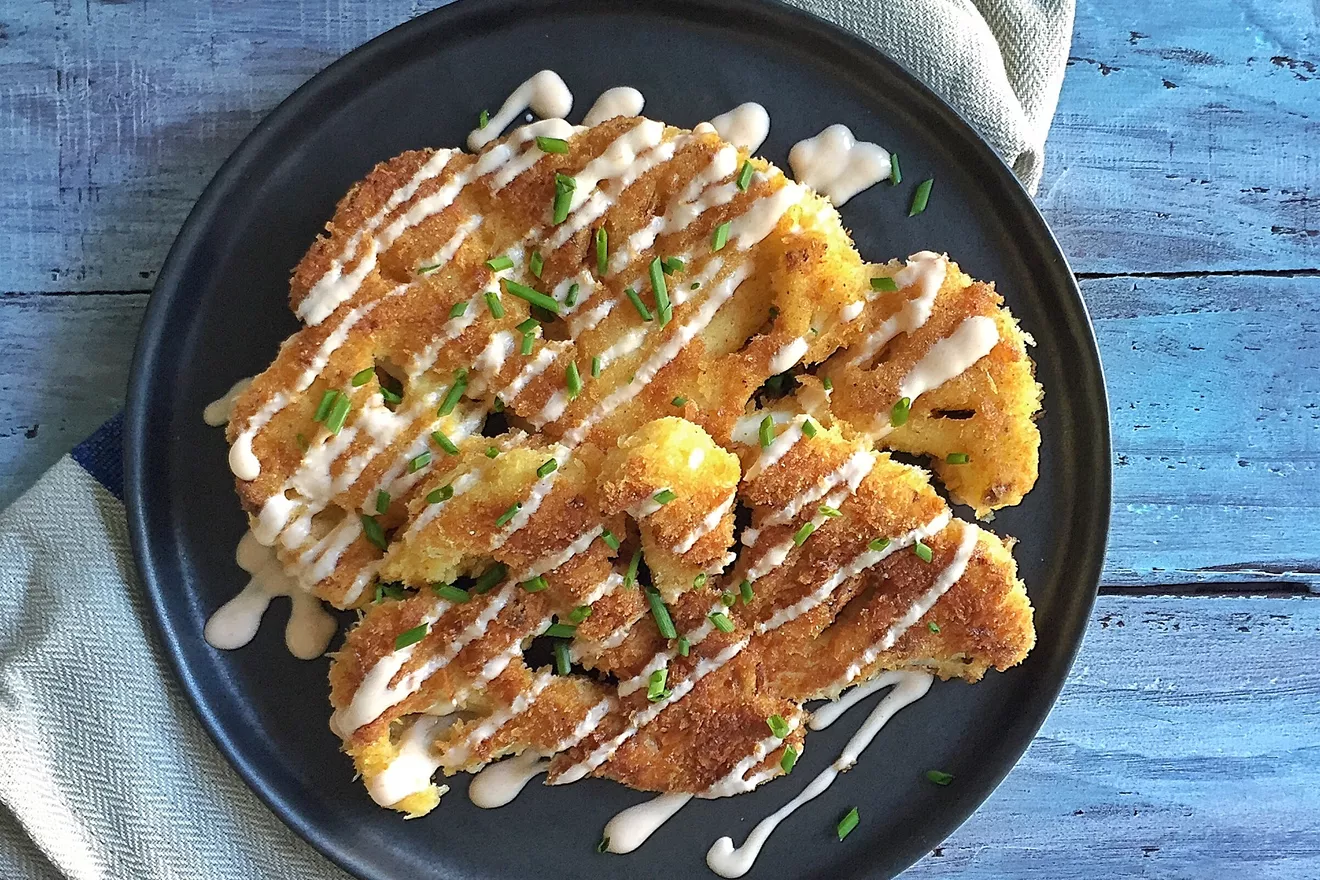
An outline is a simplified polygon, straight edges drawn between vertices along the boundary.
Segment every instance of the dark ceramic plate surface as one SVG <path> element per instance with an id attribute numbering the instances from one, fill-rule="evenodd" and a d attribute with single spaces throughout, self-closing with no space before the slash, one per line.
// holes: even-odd
<path id="1" fill-rule="evenodd" d="M 755 822 L 780 806 L 831 760 L 867 710 L 860 706 L 829 730 L 813 734 L 795 773 L 743 797 L 691 803 L 632 856 L 597 855 L 594 849 L 605 821 L 646 796 L 598 779 L 554 790 L 534 785 L 508 808 L 483 812 L 467 802 L 463 777 L 432 816 L 409 823 L 371 803 L 327 726 L 327 661 L 294 661 L 282 645 L 283 602 L 278 602 L 252 645 L 229 654 L 211 649 L 201 636 L 206 617 L 245 583 L 232 552 L 246 526 L 232 488 L 222 431 L 205 427 L 200 411 L 238 378 L 261 371 L 296 324 L 286 305 L 288 274 L 330 215 L 338 198 L 377 162 L 414 147 L 460 145 L 481 108 L 494 109 L 523 78 L 544 67 L 559 71 L 576 96 L 575 120 L 606 87 L 632 84 L 646 95 L 648 116 L 688 127 L 745 101 L 760 101 L 770 112 L 773 130 L 760 153 L 785 168 L 788 146 L 836 121 L 902 155 L 905 183 L 868 189 L 841 209 L 863 255 L 877 261 L 923 249 L 947 250 L 971 276 L 996 280 L 1010 307 L 1039 343 L 1033 353 L 1046 394 L 1040 481 L 1024 503 L 997 516 L 992 529 L 1021 539 L 1015 553 L 1036 608 L 1039 643 L 1024 665 L 974 686 L 944 682 L 894 719 L 855 768 L 772 836 L 750 877 L 891 877 L 936 845 L 974 810 L 1013 766 L 1050 710 L 1082 637 L 1100 573 L 1110 501 L 1110 459 L 1106 399 L 1094 338 L 1074 279 L 1048 228 L 1007 168 L 956 114 L 891 60 L 830 25 L 780 6 L 737 0 L 574 0 L 465 0 L 409 22 L 356 50 L 310 81 L 270 115 L 224 165 L 189 216 L 160 274 L 139 342 L 126 422 L 127 495 L 135 552 L 168 654 L 203 723 L 238 771 L 280 817 L 331 858 L 362 878 L 702 877 L 707 846 L 724 833 L 740 842 Z M 936 181 L 929 208 L 915 219 L 906 217 L 913 184 L 929 176 Z M 863 822 L 843 845 L 834 838 L 834 823 L 853 804 L 861 807 Z M 947 769 L 957 781 L 944 789 L 921 778 L 927 768 Z"/>

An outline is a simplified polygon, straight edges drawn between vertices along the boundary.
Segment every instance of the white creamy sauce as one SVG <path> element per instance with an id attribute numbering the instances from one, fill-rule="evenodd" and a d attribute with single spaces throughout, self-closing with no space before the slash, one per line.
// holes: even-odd
<path id="1" fill-rule="evenodd" d="M 858 142 L 849 128 L 839 123 L 828 127 L 814 137 L 800 141 L 790 149 L 789 162 L 796 180 L 828 198 L 836 207 L 841 206 L 858 193 L 889 177 L 891 169 L 889 153 L 874 143 Z"/>
<path id="2" fill-rule="evenodd" d="M 772 356 L 769 366 L 769 373 L 774 374 L 780 374 L 790 369 L 798 363 L 807 352 L 809 348 L 809 344 L 805 338 L 797 337 L 784 345 Z"/>
<path id="3" fill-rule="evenodd" d="M 906 681 L 915 676 L 922 676 L 926 674 L 906 671 L 886 671 L 868 681 L 860 683 L 843 694 L 837 699 L 821 706 L 811 713 L 808 726 L 811 730 L 823 730 L 830 726 L 857 704 L 875 693 Z"/>
<path id="4" fill-rule="evenodd" d="M 774 466 L 804 436 L 802 427 L 807 417 L 800 415 L 793 418 L 786 428 L 775 437 L 768 446 L 760 448 L 757 459 L 747 469 L 742 478 L 744 483 L 752 482 L 768 469 Z M 753 442 L 759 444 L 759 436 Z"/>
<path id="5" fill-rule="evenodd" d="M 252 577 L 241 592 L 211 615 L 204 629 L 204 636 L 207 642 L 218 649 L 233 650 L 248 644 L 255 635 L 272 598 L 276 596 L 289 596 L 293 605 L 285 631 L 285 643 L 291 654 L 300 659 L 313 659 L 322 655 L 337 629 L 336 621 L 324 608 L 318 599 L 302 590 L 284 571 L 273 551 L 259 543 L 249 530 L 241 539 L 236 552 L 236 562 Z"/>
<path id="6" fill-rule="evenodd" d="M 899 311 L 879 325 L 857 348 L 848 362 L 850 366 L 859 366 L 873 358 L 884 345 L 900 333 L 912 333 L 924 326 L 932 312 L 935 300 L 947 274 L 947 257 L 929 252 L 921 252 L 910 257 L 903 269 L 893 276 L 896 284 L 904 291 L 915 286 L 917 295 L 906 301 Z M 849 314 L 850 306 L 844 306 L 843 317 Z M 867 302 L 874 297 L 868 295 Z"/>
<path id="7" fill-rule="evenodd" d="M 552 70 L 542 70 L 524 82 L 509 95 L 496 113 L 489 118 L 487 125 L 469 132 L 467 142 L 468 148 L 475 152 L 500 137 L 507 126 L 529 109 L 544 119 L 566 117 L 572 108 L 573 96 L 561 77 Z"/>
<path id="8" fill-rule="evenodd" d="M 252 383 L 252 377 L 248 377 L 239 380 L 220 398 L 207 405 L 203 411 L 203 420 L 209 427 L 220 427 L 226 425 L 230 419 L 235 402 Z"/>
<path id="9" fill-rule="evenodd" d="M 680 555 L 689 552 L 697 541 L 717 528 L 732 508 L 736 500 L 736 492 L 731 492 L 726 499 L 708 513 L 699 524 L 691 529 L 673 548 L 673 552 Z M 703 451 L 697 448 L 693 453 Z M 689 460 L 689 467 L 694 467 Z"/>
<path id="10" fill-rule="evenodd" d="M 548 769 L 550 760 L 539 756 L 535 751 L 529 750 L 518 755 L 487 765 L 475 774 L 469 784 L 468 795 L 473 804 L 485 810 L 504 806 L 513 801 L 531 779 Z"/>
<path id="11" fill-rule="evenodd" d="M 431 778 L 441 763 L 432 752 L 431 745 L 435 738 L 452 724 L 455 719 L 448 717 L 421 716 L 410 726 L 398 743 L 399 753 L 381 772 L 365 781 L 369 794 L 378 805 L 388 807 L 412 794 L 425 790 L 431 783 Z M 448 786 L 442 786 L 440 794 L 448 792 Z"/>
<path id="12" fill-rule="evenodd" d="M 876 707 L 866 721 L 849 741 L 836 761 L 809 783 L 805 789 L 783 807 L 759 823 L 741 846 L 735 848 L 730 837 L 722 837 L 713 844 L 707 854 L 707 867 L 724 878 L 741 877 L 749 871 L 771 833 L 798 808 L 823 793 L 841 773 L 852 767 L 890 718 L 902 708 L 921 698 L 930 688 L 933 678 L 927 674 L 910 673 Z"/>
<path id="13" fill-rule="evenodd" d="M 737 795 L 751 790 L 776 773 L 774 767 L 748 778 L 747 773 L 760 764 L 770 752 L 784 742 L 785 738 L 801 725 L 801 713 L 795 713 L 786 720 L 786 729 L 784 738 L 772 735 L 764 739 L 755 746 L 752 752 L 739 761 L 728 774 L 698 796 L 705 798 L 716 798 Z"/>
<path id="14" fill-rule="evenodd" d="M 950 336 L 936 342 L 899 382 L 898 395 L 915 401 L 920 395 L 941 385 L 964 372 L 993 349 L 999 340 L 997 327 L 993 319 L 987 316 L 977 315 L 966 318 Z"/>
<path id="15" fill-rule="evenodd" d="M 637 125 L 611 143 L 601 155 L 591 160 L 574 178 L 576 184 L 569 211 L 576 211 L 594 194 L 602 181 L 621 177 L 634 168 L 641 153 L 659 146 L 663 139 L 665 126 L 661 123 L 643 118 Z"/>
<path id="16" fill-rule="evenodd" d="M 747 102 L 710 120 L 709 124 L 723 139 L 749 153 L 754 153 L 761 145 L 768 135 L 770 128 L 769 114 L 763 106 L 754 102 Z"/>
<path id="17" fill-rule="evenodd" d="M 806 505 L 814 503 L 824 497 L 840 484 L 846 482 L 850 492 L 855 492 L 861 481 L 871 472 L 877 456 L 864 449 L 858 449 L 840 467 L 821 478 L 818 482 L 790 500 L 783 508 L 769 516 L 760 523 L 762 528 L 791 522 Z"/>
<path id="18" fill-rule="evenodd" d="M 607 823 L 603 832 L 603 838 L 608 841 L 607 851 L 618 854 L 633 852 L 693 797 L 690 793 L 665 794 L 623 810 Z"/>
<path id="19" fill-rule="evenodd" d="M 622 86 L 609 89 L 602 93 L 588 111 L 583 120 L 583 125 L 590 127 L 610 119 L 622 116 L 639 116 L 646 102 L 640 90 L 630 87 Z"/>
<path id="20" fill-rule="evenodd" d="M 598 160 L 602 163 L 592 174 L 615 171 L 615 182 L 608 193 L 595 187 L 606 178 L 592 183 L 585 191 L 580 181 L 577 185 L 569 217 L 556 227 L 556 231 L 547 241 L 547 250 L 552 252 L 557 250 L 576 234 L 603 216 L 619 195 L 644 174 L 673 158 L 678 148 L 686 142 L 686 135 L 661 143 L 659 139 L 663 134 L 663 126 L 658 133 L 652 126 L 647 126 L 639 133 L 636 127 L 614 142 Z M 617 160 L 621 153 L 629 150 L 636 151 L 644 137 L 655 137 L 655 145 L 643 152 L 630 165 Z M 610 163 L 606 157 L 614 149 L 616 160 Z"/>

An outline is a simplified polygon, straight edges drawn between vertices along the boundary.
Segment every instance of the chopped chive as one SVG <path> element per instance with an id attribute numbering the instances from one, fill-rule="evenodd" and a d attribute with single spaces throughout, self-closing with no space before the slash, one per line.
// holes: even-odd
<path id="1" fill-rule="evenodd" d="M 595 248 L 597 263 L 598 275 L 603 276 L 606 274 L 608 266 L 608 234 L 605 227 L 601 226 L 596 229 L 595 234 Z"/>
<path id="2" fill-rule="evenodd" d="M 767 718 L 766 722 L 773 735 L 777 738 L 783 740 L 790 732 L 789 726 L 785 719 L 779 714 L 774 714 Z"/>
<path id="3" fill-rule="evenodd" d="M 647 697 L 650 702 L 657 702 L 669 696 L 671 692 L 665 687 L 667 679 L 667 668 L 661 668 L 652 672 L 648 680 L 648 684 Z"/>
<path id="4" fill-rule="evenodd" d="M 487 260 L 485 264 L 488 268 L 494 271 L 501 271 L 509 269 L 514 266 L 514 262 L 512 258 L 507 255 L 501 255 Z"/>
<path id="5" fill-rule="evenodd" d="M 525 356 L 532 354 L 535 339 L 534 335 L 529 333 L 523 335 L 520 346 L 520 353 Z"/>
<path id="6" fill-rule="evenodd" d="M 736 179 L 736 186 L 739 191 L 746 192 L 750 184 L 755 169 L 749 160 L 745 160 L 740 170 Z"/>
<path id="7" fill-rule="evenodd" d="M 309 450 L 310 444 L 305 435 L 301 433 L 297 433 L 295 439 L 301 450 L 305 453 Z"/>
<path id="8" fill-rule="evenodd" d="M 717 252 L 721 250 L 726 246 L 731 226 L 731 221 L 726 221 L 718 226 L 714 231 L 712 238 L 712 251 Z"/>
<path id="9" fill-rule="evenodd" d="M 521 586 L 523 590 L 529 593 L 533 593 L 542 591 L 548 588 L 548 583 L 544 575 L 538 575 L 522 583 Z"/>
<path id="10" fill-rule="evenodd" d="M 701 284 L 700 282 L 692 282 L 689 286 L 689 290 L 696 290 L 700 288 Z"/>
<path id="11" fill-rule="evenodd" d="M 642 556 L 642 551 L 640 547 L 635 550 L 626 570 L 623 582 L 624 588 L 631 588 L 636 582 L 639 564 Z"/>
<path id="12" fill-rule="evenodd" d="M 484 294 L 484 298 L 491 315 L 497 319 L 504 317 L 505 312 L 497 293 L 493 291 L 488 291 Z"/>
<path id="13" fill-rule="evenodd" d="M 570 400 L 575 399 L 581 393 L 582 387 L 582 381 L 575 361 L 570 363 L 566 369 L 566 379 L 568 396 Z"/>
<path id="14" fill-rule="evenodd" d="M 375 508 L 378 514 L 385 514 L 388 510 L 391 499 L 390 493 L 383 490 L 379 490 L 376 497 Z"/>
<path id="15" fill-rule="evenodd" d="M 768 415 L 762 419 L 759 428 L 759 443 L 762 448 L 766 448 L 770 446 L 774 439 L 774 422 L 772 416 Z"/>
<path id="16" fill-rule="evenodd" d="M 902 176 L 898 153 L 890 153 L 891 169 L 889 179 L 891 185 L 896 186 L 902 182 Z"/>
<path id="17" fill-rule="evenodd" d="M 658 504 L 665 505 L 677 498 L 677 494 L 670 489 L 666 488 L 657 493 L 653 496 L 653 500 Z"/>
<path id="18" fill-rule="evenodd" d="M 450 455 L 459 455 L 459 448 L 441 431 L 438 430 L 431 433 L 431 439 L 444 451 Z"/>
<path id="19" fill-rule="evenodd" d="M 429 624 L 424 623 L 405 631 L 397 636 L 394 643 L 396 651 L 417 643 L 425 637 L 429 630 Z"/>
<path id="20" fill-rule="evenodd" d="M 937 634 L 941 632 L 940 626 L 935 621 L 929 621 L 928 624 L 928 628 L 930 632 Z"/>
<path id="21" fill-rule="evenodd" d="M 739 592 L 744 605 L 750 604 L 755 595 L 750 580 L 744 579 L 739 583 Z"/>
<path id="22" fill-rule="evenodd" d="M 805 436 L 809 438 L 814 438 L 817 434 L 817 429 L 814 423 L 811 419 L 805 419 L 802 425 L 802 431 Z"/>
<path id="23" fill-rule="evenodd" d="M 387 549 L 388 544 L 383 529 L 374 516 L 362 514 L 360 518 L 364 533 L 368 541 L 382 550 Z"/>
<path id="24" fill-rule="evenodd" d="M 521 510 L 522 506 L 520 502 L 515 502 L 502 514 L 496 519 L 496 527 L 503 527 Z"/>
<path id="25" fill-rule="evenodd" d="M 703 572 L 697 574 L 694 578 L 693 583 L 693 587 L 697 589 L 703 588 L 706 584 L 708 580 L 708 575 Z"/>
<path id="26" fill-rule="evenodd" d="M 398 583 L 377 583 L 375 593 L 373 600 L 373 604 L 378 604 L 386 598 L 394 600 L 403 600 L 406 596 L 406 592 Z"/>
<path id="27" fill-rule="evenodd" d="M 450 414 L 454 409 L 461 398 L 468 385 L 466 371 L 456 374 L 455 380 L 448 390 L 438 410 L 438 416 L 444 416 Z"/>
<path id="28" fill-rule="evenodd" d="M 598 843 L 596 847 L 596 853 L 603 853 L 607 852 L 610 844 L 610 837 L 603 837 Z"/>
<path id="29" fill-rule="evenodd" d="M 341 393 L 336 400 L 325 422 L 325 427 L 333 434 L 337 435 L 343 427 L 351 407 L 351 400 Z"/>
<path id="30" fill-rule="evenodd" d="M 839 822 L 836 827 L 836 831 L 839 841 L 843 841 L 857 826 L 859 822 L 859 813 L 857 807 L 852 807 Z"/>
<path id="31" fill-rule="evenodd" d="M 930 547 L 919 539 L 913 546 L 913 552 L 926 563 L 930 563 L 933 558 L 933 553 Z"/>
<path id="32" fill-rule="evenodd" d="M 532 334 L 540 324 L 535 318 L 530 317 L 516 325 L 515 329 L 524 334 Z"/>
<path id="33" fill-rule="evenodd" d="M 550 312 L 558 314 L 561 308 L 559 303 L 551 297 L 525 285 L 504 278 L 502 283 L 507 292 L 524 300 L 531 304 L 545 309 Z"/>
<path id="34" fill-rule="evenodd" d="M 544 259 L 538 250 L 533 252 L 529 260 L 529 269 L 533 276 L 539 279 L 542 275 L 544 266 Z"/>
<path id="35" fill-rule="evenodd" d="M 688 399 L 685 397 L 680 395 L 673 398 L 671 402 L 673 406 L 678 407 L 682 407 L 686 404 Z"/>
<path id="36" fill-rule="evenodd" d="M 657 313 L 662 327 L 667 325 L 672 320 L 673 314 L 673 308 L 671 303 L 664 308 L 657 311 Z"/>
<path id="37" fill-rule="evenodd" d="M 933 184 L 933 178 L 928 178 L 920 183 L 915 190 L 908 216 L 911 217 L 920 214 L 926 209 Z"/>
<path id="38" fill-rule="evenodd" d="M 493 446 L 488 446 L 485 452 L 486 457 L 490 459 L 494 459 L 498 457 L 500 453 L 499 447 L 491 445 Z"/>
<path id="39" fill-rule="evenodd" d="M 484 129 L 489 123 L 490 115 L 488 110 L 483 109 L 478 116 L 478 129 Z"/>
<path id="40" fill-rule="evenodd" d="M 571 670 L 571 658 L 570 654 L 569 643 L 561 640 L 556 642 L 553 647 L 553 652 L 556 672 L 560 675 L 569 675 Z"/>
<path id="41" fill-rule="evenodd" d="M 580 624 L 590 617 L 593 609 L 589 604 L 575 607 L 569 614 L 568 619 L 575 625 Z"/>
<path id="42" fill-rule="evenodd" d="M 558 138 L 543 136 L 536 136 L 535 141 L 537 148 L 546 153 L 565 154 L 569 153 L 569 146 L 566 140 Z"/>
<path id="43" fill-rule="evenodd" d="M 836 508 L 823 504 L 819 506 L 818 510 L 820 514 L 830 518 L 834 518 L 842 516 L 841 512 Z"/>
<path id="44" fill-rule="evenodd" d="M 605 529 L 602 533 L 601 538 L 610 550 L 617 551 L 620 546 L 620 541 L 609 529 Z"/>
<path id="45" fill-rule="evenodd" d="M 334 405 L 340 395 L 338 390 L 331 389 L 324 392 L 314 416 L 314 421 L 319 422 L 324 422 Z"/>
<path id="46" fill-rule="evenodd" d="M 558 638 L 573 638 L 576 632 L 576 626 L 574 625 L 555 622 L 547 628 L 543 635 Z"/>
<path id="47" fill-rule="evenodd" d="M 645 323 L 653 320 L 653 315 L 642 301 L 639 295 L 632 287 L 625 288 L 625 294 L 633 305 Z"/>
<path id="48" fill-rule="evenodd" d="M 659 593 L 652 589 L 647 589 L 646 594 L 650 609 L 660 635 L 666 639 L 673 639 L 677 637 L 677 632 L 668 609 Z"/>
<path id="49" fill-rule="evenodd" d="M 927 770 L 924 775 L 927 780 L 935 784 L 942 786 L 946 786 L 950 784 L 954 778 L 952 774 L 943 771 L 935 770 Z"/>
<path id="50" fill-rule="evenodd" d="M 656 257 L 649 263 L 648 272 L 657 308 L 660 315 L 660 322 L 662 327 L 668 323 L 667 313 L 671 311 L 671 306 L 664 274 L 660 258 Z"/>
<path id="51" fill-rule="evenodd" d="M 721 598 L 720 600 L 722 605 L 727 608 L 731 608 L 737 601 L 737 597 L 732 591 L 726 591 L 721 594 Z"/>
<path id="52" fill-rule="evenodd" d="M 468 301 L 461 301 L 454 304 L 451 308 L 448 314 L 450 319 L 461 317 L 465 314 L 468 306 Z"/>
<path id="53" fill-rule="evenodd" d="M 463 604 L 469 601 L 471 597 L 468 591 L 450 584 L 437 584 L 432 587 L 434 593 L 439 597 L 456 604 Z"/>
<path id="54" fill-rule="evenodd" d="M 492 410 L 497 413 L 500 413 L 504 411 L 504 404 L 502 400 L 499 396 L 496 396 L 493 401 L 492 406 Z"/>
<path id="55" fill-rule="evenodd" d="M 822 386 L 825 391 L 831 391 L 833 388 L 833 383 L 831 378 L 827 376 L 822 379 Z"/>
<path id="56" fill-rule="evenodd" d="M 780 374 L 769 377 L 765 382 L 764 385 L 768 391 L 775 394 L 782 393 L 785 381 L 785 376 Z"/>
<path id="57" fill-rule="evenodd" d="M 438 263 L 434 264 L 424 265 L 418 267 L 417 272 L 420 275 L 427 275 L 441 268 L 443 264 Z"/>
<path id="58" fill-rule="evenodd" d="M 402 395 L 390 388 L 383 385 L 379 388 L 382 398 L 386 403 L 397 404 L 402 402 Z"/>
<path id="59" fill-rule="evenodd" d="M 558 467 L 558 461 L 554 458 L 550 458 L 539 467 L 536 472 L 537 476 L 543 478 L 554 472 Z"/>
<path id="60" fill-rule="evenodd" d="M 887 548 L 890 542 L 888 538 L 877 538 L 868 543 L 868 548 L 873 551 L 882 552 Z"/>
<path id="61" fill-rule="evenodd" d="M 572 207 L 573 195 L 576 189 L 576 178 L 556 172 L 555 179 L 555 191 L 552 203 L 552 221 L 554 225 L 560 225 L 567 219 Z"/>
<path id="62" fill-rule="evenodd" d="M 709 615 L 709 619 L 714 626 L 723 633 L 732 633 L 735 627 L 734 623 L 722 612 L 716 612 Z"/>
<path id="63" fill-rule="evenodd" d="M 453 497 L 453 487 L 451 483 L 434 490 L 427 494 L 426 499 L 428 503 L 433 504 L 448 500 Z"/>
<path id="64" fill-rule="evenodd" d="M 690 650 L 690 641 L 685 637 L 678 637 L 677 644 L 679 654 L 684 657 L 689 656 Z"/>
<path id="65" fill-rule="evenodd" d="M 897 283 L 892 277 L 884 276 L 870 278 L 870 286 L 874 291 L 887 292 L 897 291 L 898 287 Z"/>
<path id="66" fill-rule="evenodd" d="M 911 401 L 909 397 L 904 397 L 894 404 L 891 410 L 890 420 L 892 425 L 896 427 L 901 426 L 907 422 L 910 413 Z"/>
<path id="67" fill-rule="evenodd" d="M 786 746 L 779 765 L 785 774 L 791 773 L 797 761 L 799 754 L 797 750 L 792 746 Z"/>
<path id="68" fill-rule="evenodd" d="M 960 465 L 969 463 L 970 459 L 969 455 L 966 453 L 951 453 L 946 456 L 946 463 L 953 465 Z"/>
<path id="69" fill-rule="evenodd" d="M 808 521 L 801 526 L 795 533 L 793 537 L 794 546 L 801 546 L 816 529 L 816 525 L 812 522 Z"/>
<path id="70" fill-rule="evenodd" d="M 591 374 L 593 378 L 599 377 L 602 369 L 600 356 L 593 356 L 591 363 Z"/>
<path id="71" fill-rule="evenodd" d="M 368 367 L 355 374 L 351 380 L 352 387 L 360 387 L 370 380 L 374 375 L 375 371 L 375 367 Z"/>
<path id="72" fill-rule="evenodd" d="M 502 563 L 495 563 L 484 572 L 472 585 L 471 592 L 479 594 L 487 593 L 506 576 L 508 571 L 507 566 Z"/>
<path id="73" fill-rule="evenodd" d="M 580 289 L 580 285 L 575 282 L 568 288 L 565 296 L 564 305 L 570 308 L 576 304 Z"/>
<path id="74" fill-rule="evenodd" d="M 683 260 L 676 257 L 666 257 L 661 260 L 663 270 L 666 275 L 671 275 L 685 270 L 685 264 Z"/>
<path id="75" fill-rule="evenodd" d="M 414 473 L 430 464 L 432 460 L 432 453 L 428 450 L 419 454 L 409 461 L 407 468 L 407 473 Z"/>

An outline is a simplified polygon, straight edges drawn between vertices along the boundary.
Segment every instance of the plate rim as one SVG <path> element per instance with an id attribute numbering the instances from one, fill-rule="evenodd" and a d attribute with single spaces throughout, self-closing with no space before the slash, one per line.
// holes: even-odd
<path id="1" fill-rule="evenodd" d="M 153 625 L 171 669 L 207 735 L 242 780 L 277 817 L 328 860 L 360 880 L 384 877 L 378 868 L 301 816 L 238 750 L 183 658 L 182 636 L 164 610 L 172 599 L 156 575 L 145 495 L 150 371 L 157 357 L 172 302 L 187 294 L 180 284 L 182 271 L 230 190 L 250 164 L 319 100 L 334 100 L 363 71 L 385 62 L 393 49 L 406 46 L 434 28 L 471 27 L 481 20 L 529 10 L 542 15 L 557 9 L 572 9 L 576 16 L 604 10 L 618 15 L 620 7 L 606 0 L 445 0 L 443 5 L 401 23 L 344 54 L 302 84 L 263 117 L 219 167 L 188 213 L 159 270 L 135 344 L 124 419 L 124 499 L 135 566 L 147 597 Z M 1088 437 L 1095 459 L 1106 462 L 1094 475 L 1093 491 L 1103 506 L 1090 514 L 1089 541 L 1070 572 L 1079 595 L 1073 597 L 1065 627 L 1051 631 L 1051 638 L 1068 644 L 1058 649 L 1059 674 L 1043 683 L 1032 703 L 1044 707 L 1037 718 L 996 739 L 995 752 L 1013 755 L 972 789 L 963 789 L 938 818 L 925 824 L 904 849 L 904 871 L 971 817 L 1017 765 L 1054 708 L 1081 646 L 1097 597 L 1108 542 L 1112 505 L 1112 432 L 1108 396 L 1094 324 L 1079 285 L 1054 234 L 1025 188 L 987 141 L 954 107 L 885 52 L 832 22 L 779 0 L 631 0 L 626 11 L 692 21 L 752 15 L 764 21 L 800 28 L 814 43 L 827 45 L 859 61 L 862 70 L 879 68 L 923 99 L 923 110 L 939 114 L 941 123 L 961 132 L 974 162 L 988 168 L 1012 200 L 1009 210 L 1032 223 L 1027 235 L 1036 240 L 1052 274 L 1040 284 L 1078 305 L 1082 321 L 1076 341 L 1081 344 L 1083 384 L 1094 386 L 1099 436 Z M 865 868 L 860 876 L 878 876 Z"/>

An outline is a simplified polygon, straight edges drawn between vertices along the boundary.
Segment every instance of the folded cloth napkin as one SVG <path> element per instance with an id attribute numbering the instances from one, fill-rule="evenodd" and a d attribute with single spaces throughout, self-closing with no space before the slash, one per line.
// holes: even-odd
<path id="1" fill-rule="evenodd" d="M 216 751 L 185 701 L 156 640 L 129 549 L 122 497 L 120 421 L 117 417 L 64 458 L 0 517 L 0 878 L 203 878 L 347 877 L 276 820 Z M 1073 18 L 1073 0 L 793 0 L 797 5 L 845 25 L 883 48 L 939 92 L 984 134 L 1030 188 L 1039 181 L 1045 137 L 1063 76 Z"/>

